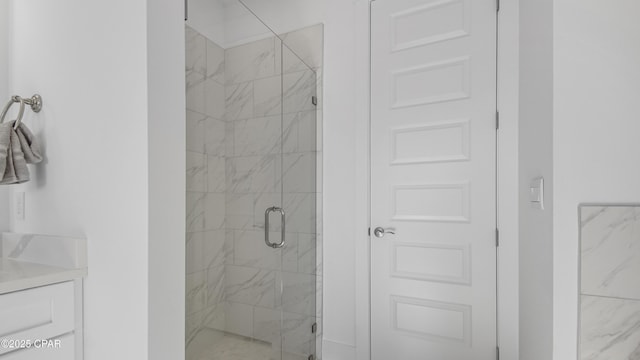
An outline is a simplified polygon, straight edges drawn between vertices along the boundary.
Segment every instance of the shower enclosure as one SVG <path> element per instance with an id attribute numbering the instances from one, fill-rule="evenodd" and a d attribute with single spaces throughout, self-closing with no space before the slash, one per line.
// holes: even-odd
<path id="1" fill-rule="evenodd" d="M 256 360 L 261 359 L 318 359 L 320 355 L 318 341 L 321 323 L 319 262 L 320 252 L 319 200 L 320 193 L 318 123 L 319 100 L 317 89 L 322 32 L 320 25 L 276 35 L 239 0 L 192 0 L 189 4 L 189 16 L 186 26 L 187 148 L 187 198 L 186 359 Z"/>

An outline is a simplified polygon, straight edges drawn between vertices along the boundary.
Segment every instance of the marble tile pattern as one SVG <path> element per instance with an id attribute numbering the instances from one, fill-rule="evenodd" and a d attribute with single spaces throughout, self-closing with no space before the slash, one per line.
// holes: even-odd
<path id="1" fill-rule="evenodd" d="M 316 305 L 318 237 L 316 211 L 316 201 L 320 194 L 316 174 L 318 154 L 317 149 L 317 108 L 310 101 L 316 90 L 316 73 L 304 65 L 299 58 L 277 39 L 266 39 L 226 50 L 226 62 L 236 61 L 226 75 L 227 140 L 227 169 L 227 227 L 234 250 L 225 268 L 225 290 L 227 302 L 246 311 L 227 314 L 227 331 L 274 344 L 281 344 L 284 351 L 294 354 L 309 354 L 315 352 L 315 336 L 310 331 L 311 324 L 317 320 Z M 271 206 L 282 206 L 287 212 L 287 244 L 283 249 L 275 250 L 264 245 L 264 210 Z M 271 222 L 271 238 L 279 239 L 279 224 L 275 216 Z M 315 54 L 316 63 L 321 69 L 321 55 Z M 323 31 L 302 29 L 316 35 Z M 285 36 L 300 42 L 300 36 Z"/>
<path id="2" fill-rule="evenodd" d="M 226 137 L 225 50 L 187 26 L 186 31 L 186 72 L 187 108 L 186 125 L 187 133 L 186 164 L 186 220 L 187 224 L 186 235 L 186 341 L 188 349 L 198 333 L 207 328 L 225 329 L 226 313 L 226 306 L 224 290 L 224 270 L 226 253 L 229 249 L 226 243 L 226 157 Z"/>
<path id="3" fill-rule="evenodd" d="M 581 295 L 581 353 L 580 358 L 584 360 L 631 360 L 640 359 L 640 301 L 613 298 Z"/>
<path id="4" fill-rule="evenodd" d="M 637 278 L 640 273 L 640 207 L 586 207 L 582 208 L 581 235 L 581 260 L 582 264 L 581 277 L 581 287 L 583 293 L 593 295 L 640 299 L 640 283 Z"/>
<path id="5" fill-rule="evenodd" d="M 640 207 L 632 206 L 582 206 L 580 210 L 581 280 L 580 333 L 580 360 L 640 359 L 640 285 L 637 275 L 640 271 Z"/>
<path id="6" fill-rule="evenodd" d="M 285 42 L 273 37 L 226 49 L 222 49 L 192 29 L 187 29 L 187 245 L 187 359 L 218 359 L 209 352 L 202 357 L 193 356 L 199 336 L 212 330 L 221 331 L 232 339 L 232 334 L 266 343 L 273 349 L 283 350 L 289 359 L 305 359 L 313 352 L 320 359 L 321 331 L 311 334 L 311 325 L 316 321 L 321 329 L 322 306 L 321 301 L 322 218 L 321 213 L 322 113 L 321 88 L 323 27 L 319 25 L 280 35 Z M 272 206 L 282 206 L 287 213 L 286 247 L 273 250 L 264 244 L 264 210 Z M 275 214 L 270 221 L 272 240 L 280 239 L 279 219 Z M 236 359 L 230 354 L 218 348 L 224 359 Z M 311 100 L 312 95 L 319 99 L 317 107 Z M 237 357 L 245 360 L 263 357 Z M 221 342 L 210 342 L 216 346 L 223 346 Z"/>
<path id="7" fill-rule="evenodd" d="M 280 351 L 279 346 L 275 347 L 270 343 L 233 334 L 220 332 L 215 330 L 206 330 L 199 334 L 194 342 L 195 346 L 187 355 L 187 359 L 200 360 L 307 360 L 307 356 L 289 353 Z"/>

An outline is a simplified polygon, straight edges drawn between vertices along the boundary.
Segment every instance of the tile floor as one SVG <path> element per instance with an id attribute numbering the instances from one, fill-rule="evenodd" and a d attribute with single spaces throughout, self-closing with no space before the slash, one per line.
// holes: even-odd
<path id="1" fill-rule="evenodd" d="M 299 355 L 284 353 L 281 358 L 279 349 L 274 349 L 272 344 L 232 334 L 210 329 L 203 329 L 190 344 L 187 353 L 187 360 L 307 360 L 307 357 Z"/>

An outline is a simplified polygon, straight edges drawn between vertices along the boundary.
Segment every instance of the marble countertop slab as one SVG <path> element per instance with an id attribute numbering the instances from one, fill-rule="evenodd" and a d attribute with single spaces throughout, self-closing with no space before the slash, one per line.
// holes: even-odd
<path id="1" fill-rule="evenodd" d="M 581 294 L 640 300 L 640 282 L 637 277 L 640 272 L 640 207 L 634 206 L 582 206 L 581 211 Z"/>
<path id="2" fill-rule="evenodd" d="M 582 295 L 581 300 L 581 326 L 580 359 L 587 360 L 632 360 L 640 358 L 640 301 Z"/>
<path id="3" fill-rule="evenodd" d="M 70 269 L 51 266 L 15 260 L 5 258 L 0 260 L 0 295 L 8 293 L 72 280 L 81 278 L 87 275 L 87 268 Z"/>

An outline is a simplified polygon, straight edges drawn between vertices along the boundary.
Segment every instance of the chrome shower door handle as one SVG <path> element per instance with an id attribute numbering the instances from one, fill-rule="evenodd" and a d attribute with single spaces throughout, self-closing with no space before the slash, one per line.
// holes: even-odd
<path id="1" fill-rule="evenodd" d="M 283 208 L 277 207 L 271 207 L 265 210 L 265 241 L 266 245 L 274 249 L 281 248 L 285 245 L 286 214 Z M 269 227 L 270 219 L 270 214 L 273 212 L 279 212 L 281 216 L 281 239 L 279 243 L 274 243 L 270 242 L 270 225 Z"/>

